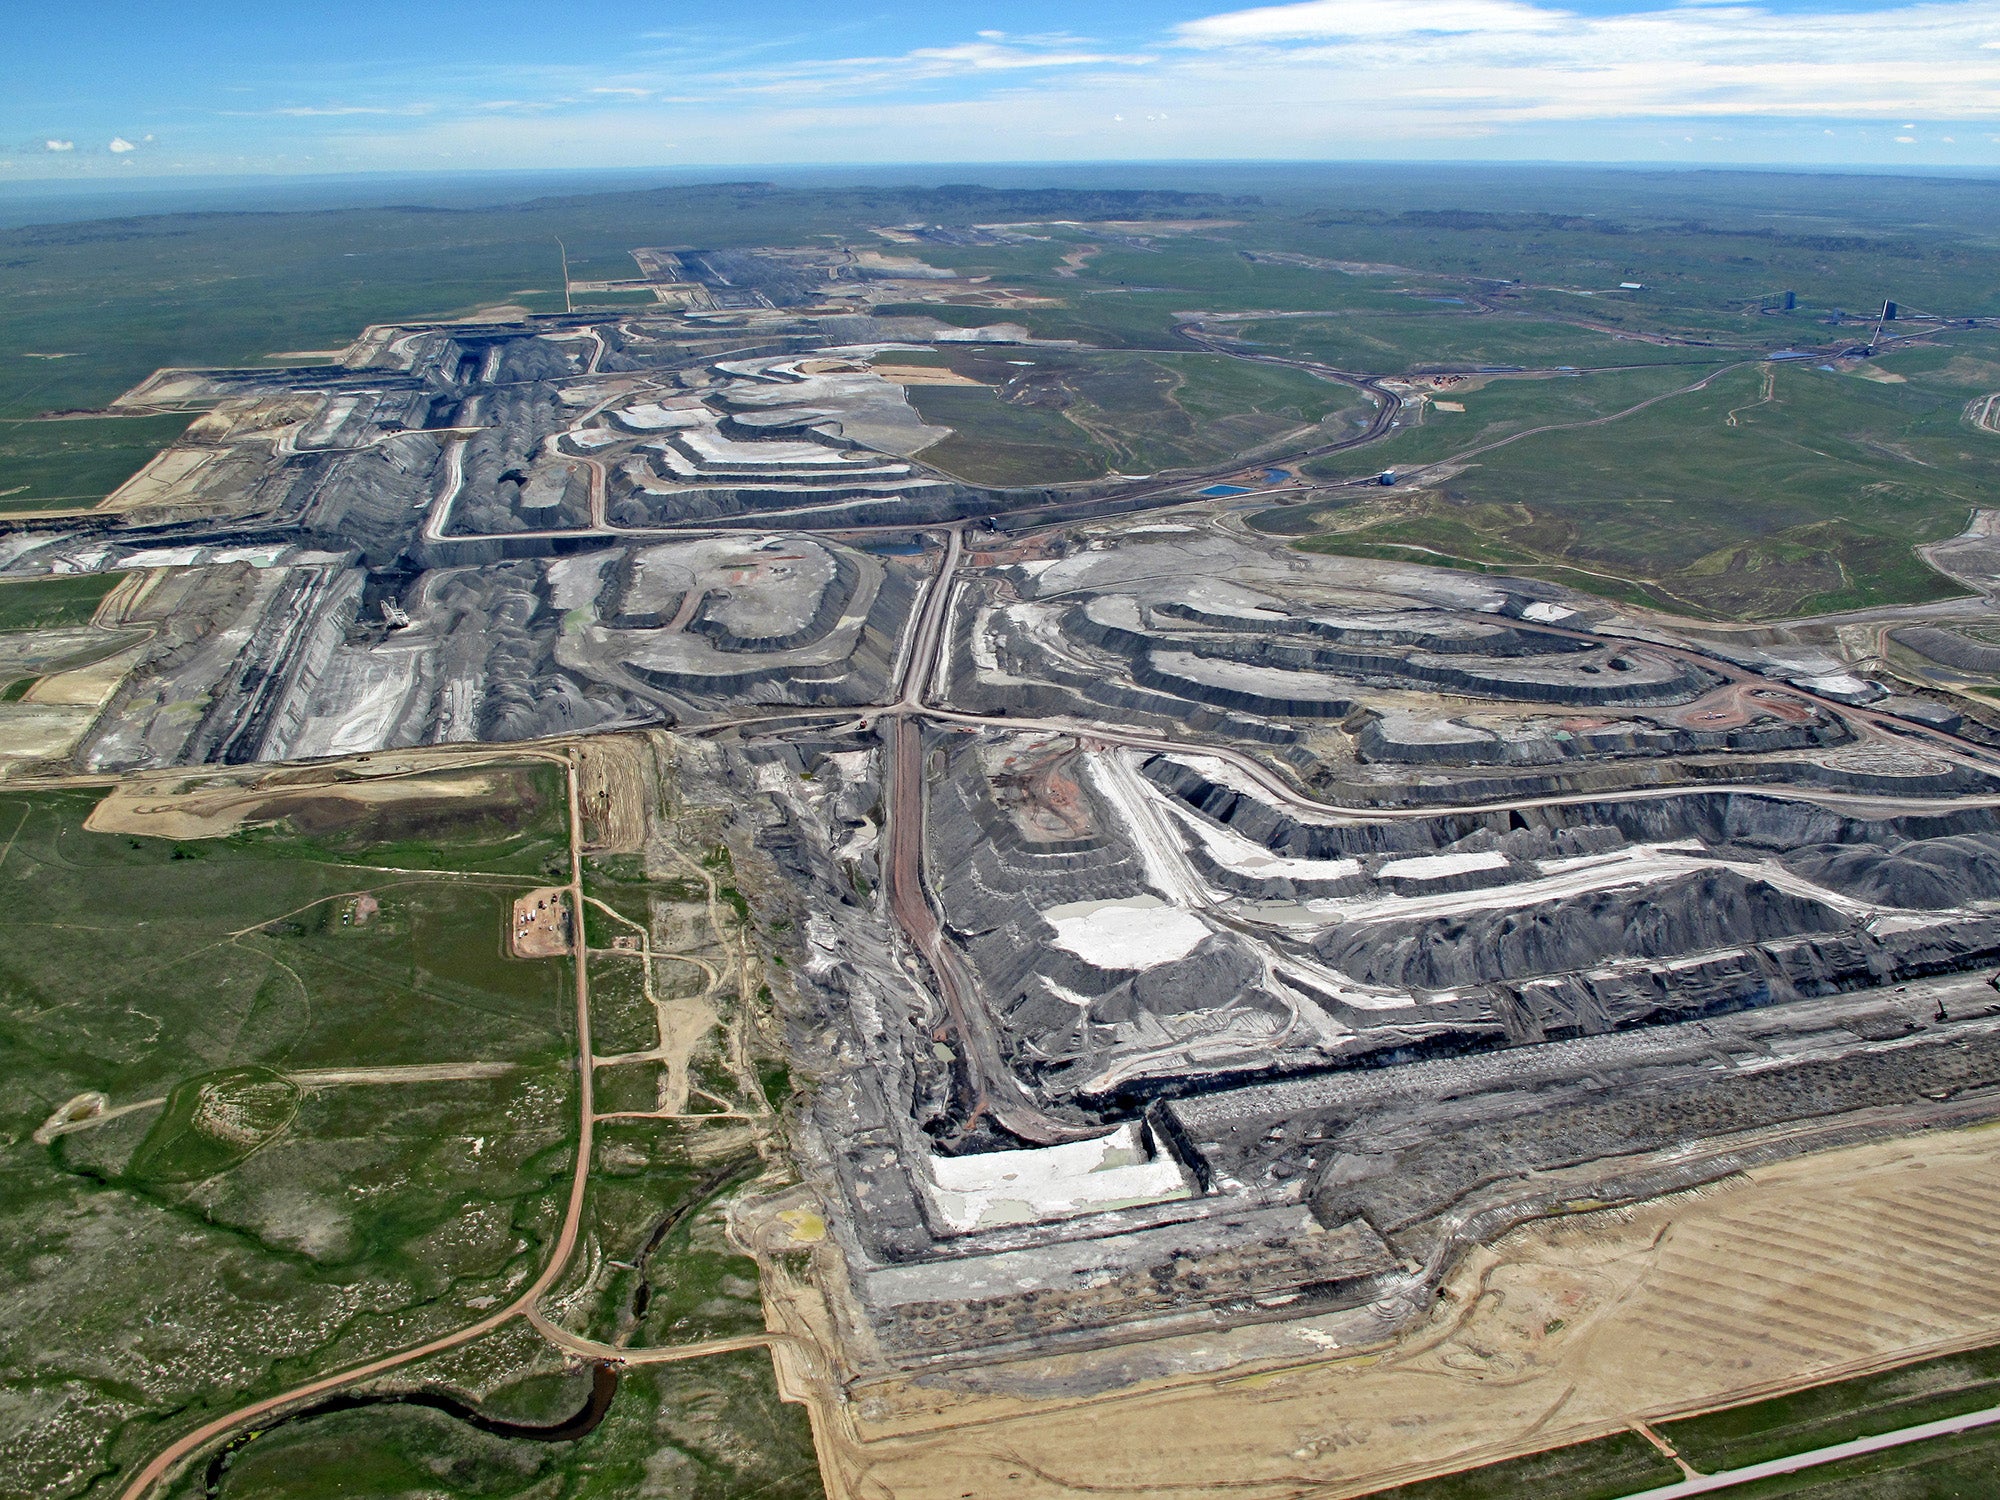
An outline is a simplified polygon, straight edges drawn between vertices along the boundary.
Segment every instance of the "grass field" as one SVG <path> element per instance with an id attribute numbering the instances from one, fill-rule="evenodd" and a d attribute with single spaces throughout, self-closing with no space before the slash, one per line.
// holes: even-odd
<path id="1" fill-rule="evenodd" d="M 577 277 L 629 276 L 635 244 L 798 245 L 824 235 L 875 246 L 877 224 L 1018 222 L 1044 238 L 1016 244 L 899 246 L 896 251 L 1042 293 L 1057 304 L 1007 312 L 1039 334 L 1126 352 L 1069 369 L 1052 389 L 922 389 L 918 405 L 959 430 L 925 458 L 976 482 L 1025 486 L 1222 463 L 1292 420 L 1339 419 L 1329 396 L 1280 373 L 1205 365 L 1173 331 L 1193 312 L 1318 314 L 1233 325 L 1264 344 L 1384 374 L 1429 364 L 1626 365 L 1709 357 L 1621 334 L 1704 338 L 1746 353 L 1839 344 L 1863 336 L 1835 310 L 1877 308 L 1885 296 L 1955 317 L 2000 314 L 1992 183 L 1919 183 L 1782 174 L 1330 169 L 1262 170 L 1256 192 L 1198 196 L 1229 172 L 1189 168 L 1193 197 L 1151 190 L 862 187 L 818 189 L 727 183 L 455 209 L 414 206 L 262 214 L 176 214 L 0 230 L 0 422 L 0 517 L 62 497 L 72 504 L 104 495 L 177 431 L 177 419 L 22 422 L 46 410 L 96 409 L 161 365 L 247 365 L 284 352 L 342 347 L 368 322 L 448 316 L 499 303 L 558 310 L 561 234 Z M 1523 444 L 1486 459 L 1460 489 L 1472 502 L 1524 507 L 1536 517 L 1499 540 L 1695 610 L 1751 616 L 1936 595 L 1909 546 L 1940 534 L 1970 492 L 1991 493 L 1991 454 L 1939 458 L 1946 432 L 1986 445 L 1926 380 L 1948 383 L 1958 404 L 2000 388 L 1971 377 L 1996 363 L 1988 334 L 1952 337 L 1969 352 L 1899 351 L 1880 362 L 1907 384 L 1814 395 L 1798 384 L 1815 372 L 1787 366 L 1779 399 L 1716 435 L 1704 410 Z M 1510 393 L 1496 385 L 1474 395 L 1459 431 L 1501 431 L 1536 408 L 1589 407 L 1598 394 Z M 1438 418 L 1328 470 L 1434 458 L 1460 440 Z M 922 306 L 916 309 L 970 326 L 996 320 L 992 308 Z M 1551 524 L 1604 543 L 1597 553 L 1547 542 Z M 1797 293 L 1797 313 L 1765 314 L 1781 289 Z M 1148 217 L 1194 221 L 1191 228 L 1151 232 Z M 1695 366 L 1665 365 L 1640 376 L 1668 381 Z"/>
<path id="2" fill-rule="evenodd" d="M 1734 1469 L 2000 1405 L 2000 1345 L 1908 1364 L 1873 1375 L 1835 1382 L 1686 1419 L 1655 1424 L 1655 1429 L 1687 1462 L 1704 1474 Z M 1526 1494 L 1541 1500 L 1607 1500 L 1680 1478 L 1679 1471 L 1637 1434 L 1625 1434 L 1379 1492 L 1372 1500 L 1491 1500 Z M 1811 1497 L 1815 1500 L 1982 1500 L 1993 1492 L 1993 1475 L 2000 1470 L 2000 1432 L 1991 1430 L 1934 1440 L 1731 1489 L 1731 1495 Z"/>
<path id="3" fill-rule="evenodd" d="M 1974 1433 L 1936 1439 L 1825 1466 L 1799 1474 L 1758 1481 L 1729 1489 L 1728 1494 L 1748 1500 L 1774 1500 L 1778 1497 L 1795 1497 L 1799 1500 L 1985 1500 L 1994 1493 L 1995 1474 L 2000 1474 L 2000 1437 L 1990 1428 Z"/>
<path id="4" fill-rule="evenodd" d="M 50 629 L 88 624 L 105 595 L 124 578 L 118 572 L 15 581 L 0 582 L 0 632 Z"/>
<path id="5" fill-rule="evenodd" d="M 544 763 L 486 771 L 493 782 L 492 794 L 481 798 L 412 796 L 405 800 L 373 805 L 304 786 L 289 792 L 278 792 L 259 804 L 255 821 L 220 846 L 230 852 L 286 859 L 557 879 L 566 878 L 568 855 L 567 811 L 561 771 Z M 401 785 L 412 792 L 425 787 L 425 777 L 404 778 Z M 191 856 L 211 846 L 188 845 Z"/>
<path id="6" fill-rule="evenodd" d="M 1623 1434 L 1371 1493 L 1370 1500 L 1543 1500 L 1610 1500 L 1680 1479 L 1680 1470 L 1636 1433 Z"/>
<path id="7" fill-rule="evenodd" d="M 1364 448 L 1307 462 L 1306 472 L 1333 479 L 1369 476 L 1389 467 L 1405 469 L 1445 459 L 1464 450 L 1545 426 L 1590 421 L 1609 416 L 1702 379 L 1708 370 L 1668 367 L 1568 377 L 1495 379 L 1468 391 L 1452 388 L 1438 393 L 1466 408 L 1457 414 L 1428 407 L 1399 414 L 1401 425 L 1392 436 Z"/>
<path id="8" fill-rule="evenodd" d="M 1973 431 L 1962 415 L 1967 401 L 1997 375 L 1992 336 L 1982 333 L 1875 361 L 1894 383 L 1797 363 L 1724 369 L 1702 390 L 1675 396 L 1611 422 L 1541 433 L 1479 455 L 1435 486 L 1369 493 L 1319 515 L 1329 534 L 1303 544 L 1332 552 L 1389 546 L 1424 549 L 1473 564 L 1536 571 L 1560 565 L 1579 586 L 1627 599 L 1637 590 L 1667 608 L 1750 620 L 1949 597 L 1960 589 L 1920 561 L 1915 546 L 1956 534 L 2000 482 L 2000 445 Z M 1372 463 L 1435 463 L 1501 436 L 1611 408 L 1672 376 L 1637 373 L 1574 380 L 1496 383 L 1463 395 L 1464 414 L 1428 413 L 1421 426 L 1366 452 Z M 1333 459 L 1315 467 L 1338 474 L 1367 470 L 1356 461 Z M 1271 523 L 1289 531 L 1306 523 L 1283 511 Z"/>
<path id="9" fill-rule="evenodd" d="M 445 1413 L 415 1407 L 386 1405 L 309 1417 L 276 1426 L 237 1448 L 214 1491 L 199 1467 L 169 1493 L 173 1500 L 215 1495 L 222 1500 L 307 1500 L 364 1494 L 372 1500 L 482 1500 L 646 1496 L 677 1500 L 815 1500 L 823 1493 L 807 1421 L 802 1409 L 779 1402 L 768 1354 L 755 1350 L 680 1364 L 626 1368 L 602 1425 L 579 1441 L 547 1442 L 488 1435 Z M 591 1381 L 504 1340 L 418 1366 L 406 1386 L 422 1378 L 477 1399 L 480 1410 L 512 1420 L 551 1423 L 569 1416 L 584 1406 Z"/>
<path id="10" fill-rule="evenodd" d="M 570 1327 L 604 1341 L 626 1336 L 635 1347 L 660 1347 L 754 1332 L 764 1327 L 756 1263 L 732 1249 L 724 1238 L 722 1203 L 762 1169 L 762 1160 L 738 1125 L 614 1120 L 601 1127 L 589 1214 L 598 1245 L 621 1267 L 604 1269 L 592 1282 Z"/>
<path id="11" fill-rule="evenodd" d="M 0 949 L 0 1362 L 0 1494 L 102 1497 L 178 1431 L 318 1373 L 461 1327 L 517 1293 L 543 1262 L 569 1187 L 575 1136 L 569 963 L 507 956 L 513 896 L 564 873 L 566 799 L 554 768 L 485 767 L 486 794 L 422 796 L 423 776 L 399 781 L 400 798 L 365 803 L 313 784 L 265 787 L 247 831 L 177 842 L 83 828 L 93 795 L 0 795 L 0 884 L 11 940 Z M 609 1416 L 589 1437 L 559 1443 L 491 1435 L 446 1412 L 398 1404 L 331 1410 L 236 1435 L 213 1494 L 516 1495 L 817 1496 L 818 1477 L 804 1414 L 777 1401 L 768 1354 L 753 1351 L 625 1375 Z M 645 1349 L 739 1335 L 764 1327 L 757 1266 L 726 1239 L 727 1203 L 767 1170 L 764 1140 L 742 1117 L 600 1123 L 580 1247 L 544 1310 L 586 1335 Z M 580 1408 L 590 1382 L 523 1324 L 516 1323 L 397 1375 L 398 1388 L 446 1392 L 501 1420 L 556 1423 Z M 708 900 L 699 881 L 648 881 L 636 860 L 588 873 L 595 893 L 663 940 L 686 934 L 702 953 Z M 637 1050 L 657 1042 L 635 956 L 604 954 L 591 964 L 607 1040 Z M 629 1072 L 643 1085 L 629 1107 L 654 1108 L 656 1065 L 601 1067 L 599 1109 L 619 1107 L 614 1083 Z M 698 966 L 663 960 L 657 992 L 668 1003 L 699 993 Z M 696 1049 L 701 1082 L 731 1090 L 717 1031 Z M 397 1075 L 409 1064 L 469 1065 L 455 1077 Z M 175 1493 L 211 1493 L 199 1464 Z M 632 931 L 599 912 L 597 942 Z M 725 1024 L 735 1015 L 732 993 L 707 1002 Z M 727 854 L 713 851 L 704 865 L 727 878 Z M 753 1044 L 748 1066 L 777 1069 Z"/>
<path id="12" fill-rule="evenodd" d="M 1204 354 L 1089 353 L 1004 347 L 950 351 L 949 366 L 986 386 L 911 386 L 908 395 L 927 420 L 953 427 L 954 435 L 924 451 L 923 459 L 973 483 L 1035 485 L 1094 478 L 1110 472 L 1138 474 L 1223 464 L 1278 437 L 1317 425 L 1337 435 L 1367 422 L 1373 409 L 1354 389 L 1300 372 Z"/>
<path id="13" fill-rule="evenodd" d="M 134 418 L 80 419 L 42 422 L 17 420 L 0 424 L 0 518 L 9 512 L 28 511 L 57 503 L 72 506 L 93 504 L 109 495 L 159 451 L 181 435 L 190 419 L 182 415 Z"/>
<path id="14" fill-rule="evenodd" d="M 564 965 L 513 961 L 501 952 L 510 894 L 534 878 L 386 871 L 366 862 L 366 825 L 345 830 L 354 852 L 335 863 L 325 846 L 280 834 L 186 844 L 83 831 L 88 796 L 0 796 L 0 892 L 7 900 L 9 941 L 0 952 L 0 1107 L 7 1140 L 0 1177 L 0 1361 L 9 1372 L 7 1437 L 0 1437 L 0 1490 L 56 1496 L 104 1493 L 114 1471 L 201 1417 L 337 1364 L 469 1321 L 478 1298 L 499 1296 L 533 1271 L 566 1186 L 572 1127 Z M 313 1081 L 312 1070 L 471 1062 L 506 1065 L 510 1073 L 449 1081 Z M 39 1143 L 31 1135 L 67 1100 L 96 1090 L 122 1115 Z M 461 863 L 480 864 L 492 830 L 473 819 Z M 450 833 L 433 825 L 427 845 L 451 853 Z"/>
<path id="15" fill-rule="evenodd" d="M 1870 1376 L 1813 1387 L 1792 1394 L 1661 1425 L 1658 1429 L 1693 1465 L 1706 1471 L 1741 1467 L 1796 1453 L 2000 1405 L 2000 1345 L 1913 1363 Z"/>
<path id="16" fill-rule="evenodd" d="M 1342 369 L 1377 374 L 1393 374 L 1433 367 L 1495 366 L 1601 368 L 1651 364 L 1712 366 L 1732 356 L 1725 352 L 1625 338 L 1525 315 L 1422 312 L 1413 309 L 1392 314 L 1359 314 L 1333 319 L 1287 319 L 1231 324 L 1230 333 L 1262 349 L 1326 362 Z"/>

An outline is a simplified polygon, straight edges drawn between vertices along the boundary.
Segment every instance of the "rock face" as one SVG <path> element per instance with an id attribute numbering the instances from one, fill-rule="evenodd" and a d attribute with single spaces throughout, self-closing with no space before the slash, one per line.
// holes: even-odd
<path id="1" fill-rule="evenodd" d="M 1870 841 L 1820 843 L 1787 850 L 1784 863 L 1813 880 L 1861 900 L 1902 908 L 1941 909 L 1971 901 L 2000 898 L 2000 834 L 1990 830 L 1902 840 L 1891 828 L 1853 829 Z"/>
<path id="2" fill-rule="evenodd" d="M 412 432 L 387 439 L 365 451 L 331 459 L 305 520 L 316 538 L 341 547 L 356 547 L 365 566 L 387 566 L 402 554 L 415 536 L 442 453 L 437 439 Z"/>
<path id="3" fill-rule="evenodd" d="M 1895 642 L 1937 663 L 1969 672 L 1989 675 L 2000 671 L 2000 646 L 1932 626 L 1909 625 L 1888 632 Z"/>
<path id="4" fill-rule="evenodd" d="M 1405 1294 L 1412 1265 L 1577 1195 L 1617 1202 L 1685 1187 L 1733 1167 L 1710 1137 L 1744 1130 L 1813 1133 L 1848 1110 L 1895 1111 L 2000 1077 L 2000 1007 L 1983 975 L 2000 961 L 2000 790 L 1976 760 L 1858 727 L 1833 706 L 1686 648 L 1595 635 L 1587 622 L 1549 628 L 1474 580 L 1440 580 L 1400 596 L 1353 572 L 1323 583 L 1298 559 L 1246 558 L 1204 538 L 1189 549 L 1099 541 L 965 578 L 957 591 L 940 691 L 956 717 L 924 734 L 923 878 L 968 1000 L 993 1031 L 995 1066 L 1053 1121 L 1142 1122 L 1202 1190 L 1189 1200 L 1244 1217 L 1227 1243 L 1194 1236 L 1195 1209 L 1163 1203 L 957 1240 L 927 1216 L 922 1185 L 891 1189 L 881 1157 L 841 1176 L 857 1216 L 884 1195 L 918 1212 L 856 1230 L 853 1261 L 886 1362 L 913 1361 L 980 1339 L 1007 1349 L 1076 1337 L 1114 1317 L 1070 1280 L 1080 1256 L 1155 1258 L 1144 1282 L 1173 1292 L 1123 1298 L 1128 1317 L 1217 1316 L 1207 1285 L 1332 1310 Z M 893 1054 L 913 1126 L 944 1150 L 1021 1149 L 978 1115 L 993 1085 L 944 1006 L 924 1004 Z M 1312 1277 L 1297 1227 L 1265 1231 L 1273 1262 L 1237 1261 L 1254 1216 L 1306 1209 L 1323 1233 L 1381 1247 Z M 813 1116 L 827 1143 L 877 1138 L 851 1089 Z M 814 1015 L 837 1031 L 852 990 Z"/>
<path id="5" fill-rule="evenodd" d="M 1726 870 L 1657 885 L 1641 893 L 1598 891 L 1517 911 L 1483 911 L 1446 921 L 1384 921 L 1354 933 L 1339 927 L 1314 944 L 1321 957 L 1338 969 L 1373 983 L 1419 990 L 1436 990 L 1520 980 L 1592 967 L 1609 959 L 1653 960 L 1751 944 L 1767 938 L 1841 930 L 1848 924 L 1838 912 Z"/>
<path id="6" fill-rule="evenodd" d="M 1407 713 L 1369 719 L 1356 733 L 1356 756 L 1363 761 L 1399 765 L 1452 767 L 1477 765 L 1535 767 L 1627 757 L 1655 757 L 1733 752 L 1758 753 L 1829 748 L 1851 738 L 1837 720 L 1821 716 L 1801 724 L 1768 719 L 1728 730 L 1702 730 L 1632 718 L 1569 727 L 1553 716 L 1531 724 L 1518 721 L 1491 728 Z"/>

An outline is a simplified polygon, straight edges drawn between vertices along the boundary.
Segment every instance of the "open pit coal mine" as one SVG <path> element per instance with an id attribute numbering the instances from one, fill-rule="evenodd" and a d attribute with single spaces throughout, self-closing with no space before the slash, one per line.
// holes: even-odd
<path id="1" fill-rule="evenodd" d="M 840 1252 L 825 1269 L 853 1375 L 1252 1323 L 1329 1316 L 1344 1340 L 1384 1336 L 1422 1313 L 1465 1248 L 1572 1202 L 1638 1202 L 1793 1152 L 1989 1118 L 2000 1092 L 2000 761 L 1955 709 L 1859 684 L 1830 698 L 1779 655 L 1688 639 L 1549 585 L 1303 553 L 1184 514 L 1164 525 L 1077 518 L 1110 494 L 977 491 L 923 463 L 938 434 L 868 362 L 877 348 L 966 336 L 932 319 L 799 310 L 820 272 L 784 261 L 758 305 L 371 331 L 340 364 L 277 372 L 162 372 L 132 397 L 206 404 L 193 478 L 121 513 L 17 528 L 0 553 L 8 577 L 114 568 L 148 573 L 121 622 L 144 641 L 103 715 L 49 770 L 108 772 L 666 727 L 681 733 L 689 786 L 725 813 L 765 941 L 783 955 L 790 1043 L 808 1088 L 793 1142 Z M 1991 647 L 1927 625 L 1897 637 L 1936 662 L 1977 664 Z M 202 473 L 250 474 L 221 508 Z"/>

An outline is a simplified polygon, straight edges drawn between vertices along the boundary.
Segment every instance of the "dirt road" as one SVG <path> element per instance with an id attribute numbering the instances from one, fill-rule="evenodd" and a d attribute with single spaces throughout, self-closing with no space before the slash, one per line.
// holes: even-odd
<path id="1" fill-rule="evenodd" d="M 528 1316 L 564 1272 L 576 1248 L 587 1191 L 593 1147 L 592 1053 L 586 952 L 579 943 L 573 966 L 578 1068 L 579 1136 L 565 1215 L 555 1243 L 540 1274 L 516 1299 L 472 1324 L 432 1340 L 317 1379 L 218 1417 L 181 1437 L 147 1463 L 120 1491 L 121 1500 L 145 1500 L 180 1464 L 225 1435 L 274 1412 L 470 1342 L 519 1316 Z M 573 912 L 583 911 L 582 821 L 574 747 L 564 759 L 569 799 L 571 880 L 567 889 Z"/>
<path id="2" fill-rule="evenodd" d="M 1305 1323 L 1192 1334 L 1143 1346 L 1145 1376 L 1095 1395 L 1082 1357 L 1047 1352 L 960 1387 L 940 1377 L 878 1381 L 854 1393 L 829 1432 L 830 1464 L 855 1477 L 854 1491 L 906 1500 L 955 1500 L 967 1493 L 1056 1500 L 1085 1493 L 1171 1500 L 1332 1500 L 1673 1418 L 1986 1343 L 2000 1335 L 2000 1290 L 1982 1270 L 2000 1219 L 2000 1159 L 1988 1130 L 1962 1130 L 1854 1146 L 1754 1168 L 1690 1194 L 1533 1222 L 1468 1255 L 1425 1320 L 1392 1341 L 1351 1343 Z M 816 1316 L 810 1303 L 786 1325 L 808 1329 Z"/>

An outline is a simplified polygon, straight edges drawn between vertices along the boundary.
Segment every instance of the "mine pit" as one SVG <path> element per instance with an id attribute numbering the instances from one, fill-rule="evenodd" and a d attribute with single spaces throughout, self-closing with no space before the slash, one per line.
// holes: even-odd
<path id="1" fill-rule="evenodd" d="M 1288 480 L 1297 455 L 1245 448 L 1195 469 L 1007 488 L 966 484 L 941 466 L 975 437 L 924 420 L 926 385 L 1059 398 L 1091 352 L 1008 325 L 960 329 L 921 312 L 922 298 L 1028 302 L 903 259 L 828 248 L 637 251 L 645 308 L 373 329 L 327 366 L 158 373 L 124 402 L 209 412 L 85 523 L 0 540 L 8 578 L 130 574 L 91 622 L 0 645 L 7 680 L 35 679 L 0 710 L 0 775 L 113 778 L 82 830 L 138 840 L 425 840 L 505 803 L 485 837 L 515 960 L 577 959 L 608 1011 L 594 1076 L 625 1128 L 698 1118 L 703 1164 L 783 1134 L 791 1253 L 815 1257 L 765 1284 L 811 1310 L 851 1415 L 922 1379 L 924 1404 L 1060 1384 L 1101 1392 L 1265 1354 L 1317 1391 L 1367 1384 L 1339 1349 L 1502 1371 L 1482 1392 L 1592 1364 L 1570 1332 L 1586 1310 L 1668 1327 L 1622 1267 L 1657 1263 L 1689 1297 L 1743 1228 L 1725 1207 L 1747 1178 L 1794 1196 L 1863 1129 L 1881 1138 L 1987 1122 L 2000 1071 L 2000 779 L 1980 710 L 1870 664 L 1855 641 L 1910 672 L 1986 673 L 2000 651 L 1964 622 L 1711 628 L 1530 579 L 1297 549 L 1201 492 Z M 36 1136 L 101 1144 L 127 1109 L 160 1110 L 195 1168 L 254 1153 L 335 1088 L 506 1080 L 511 1062 L 210 1076 L 175 1099 L 76 1094 Z M 400 934 L 415 907 L 384 894 L 323 896 L 311 929 L 357 953 Z M 586 954 L 578 922 L 565 874 L 569 774 L 588 880 L 624 913 Z M 1564 1281 L 1546 1248 L 1586 1202 L 1590 1243 L 1626 1248 Z M 1673 1220 L 1708 1236 L 1692 1255 L 1623 1237 Z M 757 1075 L 751 1037 L 787 1052 L 792 1078 Z M 1321 1399 L 1295 1448 L 1335 1455 Z M 1406 383 L 1405 391 L 1478 389 L 1482 376 Z M 1514 1281 L 1481 1299 L 1466 1268 Z"/>

